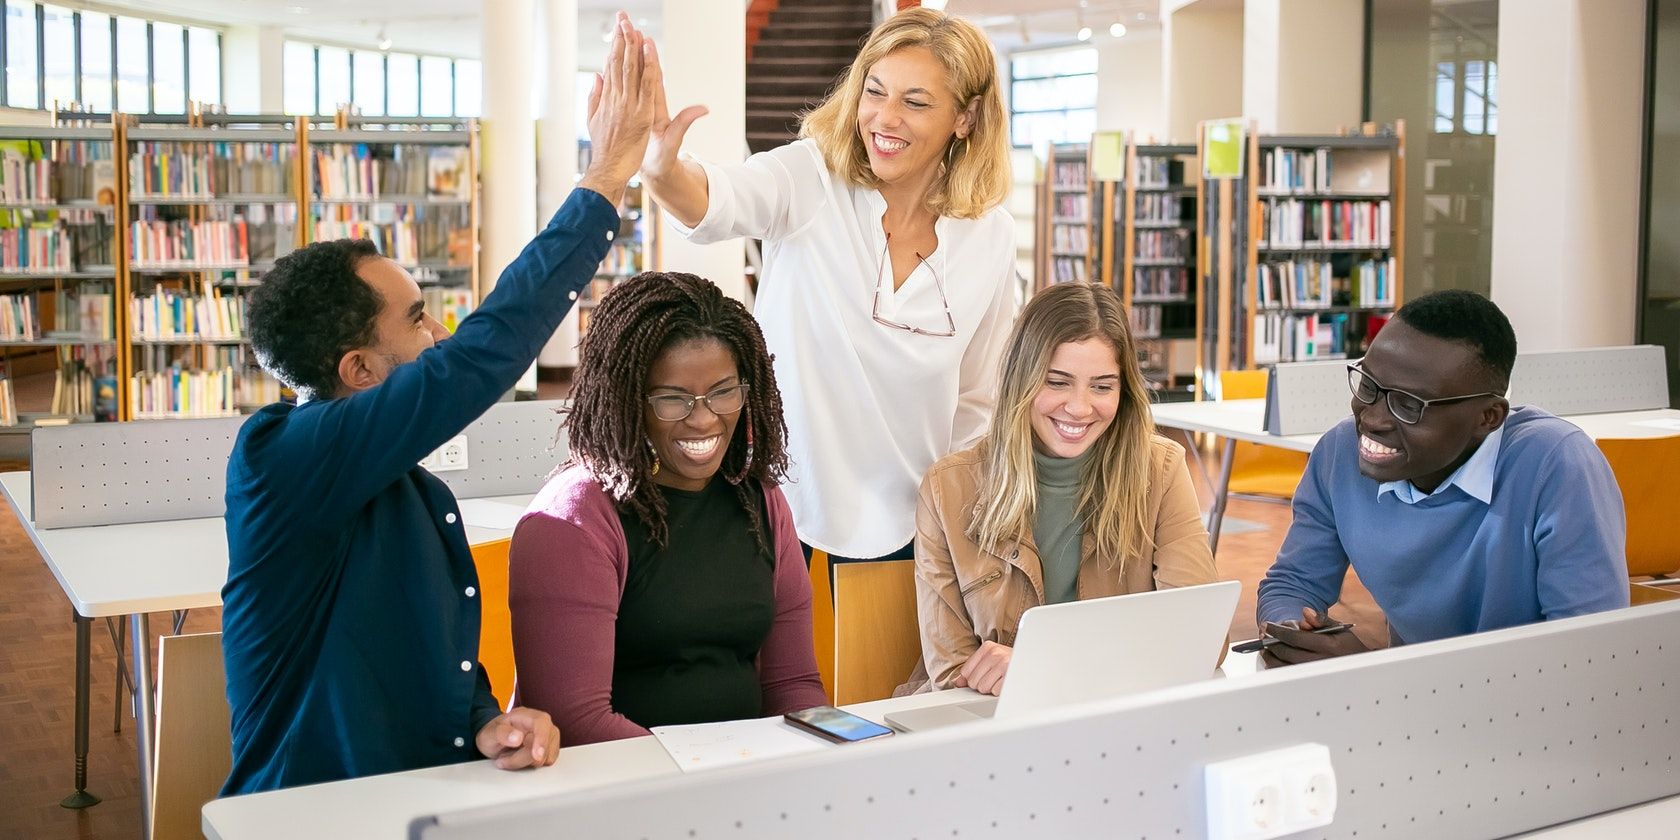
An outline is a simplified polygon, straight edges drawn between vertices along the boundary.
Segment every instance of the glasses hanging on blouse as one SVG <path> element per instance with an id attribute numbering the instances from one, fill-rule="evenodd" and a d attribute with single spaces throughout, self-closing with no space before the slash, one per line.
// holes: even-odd
<path id="1" fill-rule="evenodd" d="M 942 331 L 914 326 L 885 318 L 880 314 L 880 303 L 882 284 L 887 273 L 890 242 L 889 233 L 877 269 L 877 284 L 874 295 L 872 317 L 875 322 L 888 327 L 904 330 L 914 334 L 935 337 L 953 337 L 957 334 L 954 321 L 940 274 L 918 253 L 915 254 L 919 266 L 926 266 L 933 276 L 947 322 L 947 328 Z"/>

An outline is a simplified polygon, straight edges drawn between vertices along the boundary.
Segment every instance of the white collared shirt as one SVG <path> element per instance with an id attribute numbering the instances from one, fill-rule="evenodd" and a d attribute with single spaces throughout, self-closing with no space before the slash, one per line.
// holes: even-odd
<path id="1" fill-rule="evenodd" d="M 949 328 L 935 275 L 942 281 L 956 330 L 954 338 L 919 335 L 877 323 L 871 315 L 886 239 L 880 222 L 887 206 L 879 191 L 847 184 L 827 169 L 813 140 L 802 140 L 724 167 L 703 162 L 710 199 L 705 217 L 691 230 L 672 220 L 677 232 L 700 244 L 744 236 L 766 240 L 755 311 L 774 361 L 789 437 L 789 485 L 784 487 L 802 541 L 842 557 L 875 558 L 905 546 L 913 536 L 917 489 L 925 471 L 939 458 L 975 443 L 987 428 L 995 400 L 998 363 L 1015 318 L 1013 219 L 999 206 L 974 221 L 942 217 L 935 222 L 938 245 L 895 291 L 890 274 L 879 285 L 882 318 L 939 333 Z"/>
<path id="2" fill-rule="evenodd" d="M 1502 425 L 1486 437 L 1473 455 L 1432 492 L 1426 493 L 1413 485 L 1409 480 L 1384 482 L 1379 485 L 1377 493 L 1379 500 L 1384 492 L 1393 492 L 1397 499 L 1407 504 L 1415 504 L 1456 485 L 1467 494 L 1487 505 L 1491 505 L 1498 458 L 1504 429 Z"/>

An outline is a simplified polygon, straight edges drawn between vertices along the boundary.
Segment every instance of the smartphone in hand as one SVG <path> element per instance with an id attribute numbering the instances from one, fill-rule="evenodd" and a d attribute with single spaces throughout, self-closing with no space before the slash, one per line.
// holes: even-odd
<path id="1" fill-rule="evenodd" d="M 830 741 L 838 743 L 850 743 L 893 734 L 893 729 L 831 706 L 819 706 L 785 714 L 784 719 L 790 724 Z"/>

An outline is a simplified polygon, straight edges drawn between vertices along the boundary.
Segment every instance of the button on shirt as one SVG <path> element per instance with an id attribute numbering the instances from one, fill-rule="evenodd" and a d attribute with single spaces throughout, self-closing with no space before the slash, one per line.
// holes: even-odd
<path id="1" fill-rule="evenodd" d="M 1000 207 L 972 220 L 940 217 L 935 224 L 938 245 L 895 291 L 891 277 L 878 284 L 887 241 L 881 223 L 887 205 L 879 191 L 849 184 L 828 170 L 814 141 L 802 140 L 724 167 L 701 162 L 708 179 L 709 200 L 705 218 L 692 230 L 672 221 L 678 232 L 701 244 L 743 236 L 765 239 L 764 268 L 754 309 L 773 359 L 788 429 L 789 482 L 783 486 L 802 541 L 846 558 L 881 556 L 906 545 L 913 537 L 917 487 L 934 461 L 977 440 L 987 426 L 995 398 L 996 367 L 1015 317 L 1013 219 Z M 874 295 L 879 285 L 881 318 L 935 332 L 949 329 L 939 287 L 942 281 L 956 329 L 953 338 L 918 335 L 874 321 Z"/>
<path id="2" fill-rule="evenodd" d="M 226 517 L 230 562 L 223 598 L 224 649 L 232 727 L 233 767 L 221 793 L 232 795 L 478 759 L 475 733 L 499 711 L 483 668 L 476 663 L 480 626 L 476 571 L 454 496 L 443 482 L 415 464 L 487 410 L 525 372 L 570 307 L 568 293 L 588 285 L 619 220 L 612 205 L 593 191 L 579 189 L 509 267 L 478 311 L 463 320 L 455 334 L 396 369 L 377 387 L 343 398 L 266 406 L 242 425 L 227 466 Z"/>

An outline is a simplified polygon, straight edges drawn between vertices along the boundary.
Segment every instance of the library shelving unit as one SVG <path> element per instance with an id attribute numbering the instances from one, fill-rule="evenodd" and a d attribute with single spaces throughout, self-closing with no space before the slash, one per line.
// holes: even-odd
<path id="1" fill-rule="evenodd" d="M 598 268 L 591 283 L 579 297 L 575 305 L 578 312 L 578 336 L 580 342 L 587 333 L 594 310 L 604 295 L 623 281 L 645 270 L 648 265 L 645 234 L 647 217 L 643 213 L 643 189 L 637 181 L 629 186 L 619 207 L 621 226 L 605 258 Z"/>
<path id="2" fill-rule="evenodd" d="M 1359 132 L 1340 135 L 1258 135 L 1247 131 L 1243 177 L 1205 180 L 1201 220 L 1200 299 L 1198 323 L 1198 393 L 1213 397 L 1218 371 L 1247 369 L 1288 361 L 1358 358 L 1403 298 L 1404 123 L 1386 127 L 1363 125 Z"/>
<path id="3" fill-rule="evenodd" d="M 1142 366 L 1150 386 L 1161 400 L 1189 399 L 1193 394 L 1193 382 L 1177 373 L 1181 365 L 1175 363 L 1174 345 L 1195 340 L 1197 285 L 1193 280 L 1196 263 L 1196 224 L 1199 189 L 1197 181 L 1197 149 L 1191 145 L 1127 143 L 1125 174 L 1113 212 L 1118 233 L 1118 258 L 1113 261 L 1112 283 L 1120 292 L 1130 314 Z"/>
<path id="4" fill-rule="evenodd" d="M 1094 276 L 1095 260 L 1092 244 L 1093 196 L 1089 174 L 1089 144 L 1052 144 L 1039 199 L 1041 210 L 1038 232 L 1038 262 L 1034 287 L 1040 289 L 1059 282 L 1090 282 Z"/>

